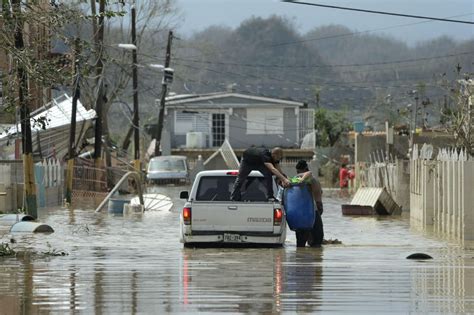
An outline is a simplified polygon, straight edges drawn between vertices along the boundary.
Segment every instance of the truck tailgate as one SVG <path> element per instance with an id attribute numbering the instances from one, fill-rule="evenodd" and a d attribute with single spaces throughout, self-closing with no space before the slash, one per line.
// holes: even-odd
<path id="1" fill-rule="evenodd" d="M 274 207 L 273 203 L 262 202 L 260 203 L 255 202 L 249 203 L 241 202 L 221 202 L 223 203 L 215 202 L 210 203 L 206 202 L 194 202 L 192 206 L 192 222 L 191 226 L 193 231 L 226 231 L 249 232 L 273 232 L 273 211 Z"/>

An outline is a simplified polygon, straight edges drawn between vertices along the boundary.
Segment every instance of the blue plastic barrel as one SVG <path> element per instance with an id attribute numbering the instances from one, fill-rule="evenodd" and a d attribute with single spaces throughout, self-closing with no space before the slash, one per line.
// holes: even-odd
<path id="1" fill-rule="evenodd" d="M 285 189 L 283 200 L 285 208 L 288 225 L 291 230 L 306 229 L 311 229 L 313 226 L 315 218 L 313 198 L 308 185 L 304 184 L 297 184 Z"/>
<path id="2" fill-rule="evenodd" d="M 354 131 L 358 133 L 362 133 L 365 129 L 365 123 L 362 121 L 358 121 L 353 123 Z"/>
<path id="3" fill-rule="evenodd" d="M 131 200 L 134 197 L 131 195 L 117 195 L 119 196 L 114 196 L 109 199 L 108 204 L 108 213 L 115 214 L 123 214 L 124 210 L 124 205 L 126 204 L 130 204 Z"/>

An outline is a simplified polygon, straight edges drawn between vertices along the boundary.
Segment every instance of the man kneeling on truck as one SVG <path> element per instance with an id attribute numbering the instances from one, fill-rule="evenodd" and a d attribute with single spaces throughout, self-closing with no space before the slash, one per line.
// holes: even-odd
<path id="1" fill-rule="evenodd" d="M 267 149 L 263 147 L 260 148 L 256 147 L 250 147 L 244 151 L 240 165 L 239 172 L 233 187 L 231 195 L 231 201 L 241 201 L 241 189 L 244 182 L 247 178 L 251 171 L 256 170 L 261 172 L 264 177 L 265 186 L 267 191 L 267 199 L 269 200 L 274 199 L 273 189 L 272 174 L 276 176 L 280 180 L 283 187 L 289 186 L 290 182 L 282 172 L 279 163 L 282 157 L 283 153 L 282 149 L 278 147 L 273 148 L 271 152 Z"/>
<path id="2" fill-rule="evenodd" d="M 322 221 L 321 216 L 323 212 L 322 195 L 322 191 L 321 186 L 319 182 L 313 175 L 311 171 L 309 171 L 308 165 L 305 160 L 299 160 L 296 166 L 297 177 L 296 175 L 295 181 L 299 182 L 303 182 L 307 183 L 308 187 L 311 191 L 315 204 L 315 219 L 314 224 L 312 229 L 308 231 L 306 230 L 296 230 L 297 247 L 305 247 L 306 241 L 312 247 L 320 247 L 323 241 L 324 236 L 323 225 Z"/>

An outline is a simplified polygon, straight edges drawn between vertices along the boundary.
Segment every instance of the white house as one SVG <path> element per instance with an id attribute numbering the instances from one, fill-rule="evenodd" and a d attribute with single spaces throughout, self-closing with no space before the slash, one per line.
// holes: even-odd
<path id="1" fill-rule="evenodd" d="M 242 149 L 252 145 L 261 146 L 280 146 L 284 148 L 299 148 L 305 136 L 314 134 L 314 109 L 308 109 L 305 103 L 265 97 L 255 96 L 231 92 L 196 95 L 181 95 L 168 97 L 166 102 L 165 119 L 164 127 L 170 135 L 172 148 L 208 148 L 219 147 L 226 138 L 234 149 Z"/>

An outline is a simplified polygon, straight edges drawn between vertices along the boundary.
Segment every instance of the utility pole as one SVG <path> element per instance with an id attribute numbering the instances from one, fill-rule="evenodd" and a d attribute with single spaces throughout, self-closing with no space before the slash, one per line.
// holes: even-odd
<path id="1" fill-rule="evenodd" d="M 427 121 L 428 111 L 427 113 L 426 107 L 431 104 L 431 102 L 429 98 L 426 98 L 422 100 L 422 130 L 424 131 L 426 130 L 428 126 Z"/>
<path id="2" fill-rule="evenodd" d="M 26 213 L 37 219 L 38 214 L 37 211 L 36 190 L 33 155 L 32 136 L 30 118 L 30 111 L 28 101 L 28 78 L 22 62 L 18 61 L 17 64 L 17 73 L 19 85 L 18 87 L 18 91 L 21 125 L 23 158 L 24 178 L 24 189 Z M 14 38 L 15 44 L 15 48 L 20 51 L 24 51 L 23 28 L 23 24 L 21 14 L 21 0 L 12 0 L 11 2 L 15 25 Z"/>
<path id="3" fill-rule="evenodd" d="M 138 91 L 138 84 L 137 61 L 137 51 L 136 28 L 136 11 L 134 3 L 131 8 L 132 28 L 132 43 L 136 48 L 132 50 L 132 69 L 133 91 L 133 109 L 134 107 L 133 116 L 134 140 L 134 165 L 135 171 L 140 173 L 141 169 L 140 162 L 140 148 L 139 144 L 140 140 L 139 121 L 139 114 Z"/>
<path id="4" fill-rule="evenodd" d="M 99 6 L 98 30 L 94 39 L 97 56 L 97 60 L 96 73 L 97 78 L 96 82 L 98 86 L 97 98 L 96 99 L 95 108 L 97 116 L 96 120 L 95 131 L 94 153 L 95 167 L 100 169 L 102 166 L 102 161 L 101 157 L 102 153 L 102 134 L 104 93 L 103 74 L 103 50 L 104 28 L 105 0 L 100 0 Z M 95 20 L 95 14 L 93 18 Z"/>
<path id="5" fill-rule="evenodd" d="M 160 148 L 164 117 L 165 102 L 167 91 L 167 82 L 164 76 L 163 78 L 162 85 L 162 92 L 160 102 L 160 106 L 158 122 L 157 129 L 155 137 L 155 156 L 161 155 Z M 166 56 L 165 62 L 164 71 L 170 66 L 171 54 L 171 48 L 173 36 L 173 32 L 171 30 L 169 33 L 167 45 Z"/>
<path id="6" fill-rule="evenodd" d="M 70 134 L 70 139 L 69 143 L 68 156 L 66 177 L 66 200 L 70 205 L 72 201 L 73 178 L 74 162 L 76 152 L 75 143 L 76 122 L 77 108 L 77 102 L 80 97 L 80 83 L 79 62 L 78 60 L 80 55 L 79 46 L 79 40 L 77 37 L 74 42 L 73 77 L 72 85 L 73 87 L 73 94 L 71 115 Z"/>
<path id="7" fill-rule="evenodd" d="M 416 133 L 417 124 L 418 108 L 418 102 L 419 98 L 417 93 L 415 96 L 415 109 L 414 126 L 414 133 Z"/>
<path id="8" fill-rule="evenodd" d="M 122 151 L 128 151 L 128 148 L 130 144 L 130 139 L 134 130 L 133 126 L 130 126 L 130 127 L 127 132 L 122 144 Z M 132 119 L 132 124 L 133 122 L 133 117 Z"/>

